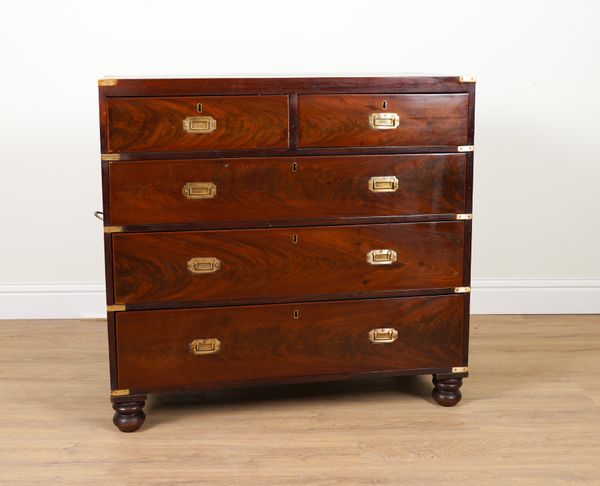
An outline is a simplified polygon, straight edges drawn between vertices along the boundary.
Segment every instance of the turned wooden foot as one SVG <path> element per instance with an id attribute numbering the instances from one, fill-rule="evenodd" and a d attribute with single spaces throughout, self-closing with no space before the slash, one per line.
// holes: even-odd
<path id="1" fill-rule="evenodd" d="M 123 432 L 133 432 L 139 429 L 145 420 L 145 415 L 142 410 L 145 404 L 145 400 L 137 400 L 135 401 L 113 402 L 112 406 L 115 411 L 113 422 L 118 429 Z"/>
<path id="2" fill-rule="evenodd" d="M 437 403 L 443 406 L 450 407 L 456 405 L 461 400 L 462 396 L 460 389 L 462 382 L 462 377 L 438 378 L 438 375 L 433 375 L 433 383 L 434 387 L 432 392 L 432 396 Z"/>

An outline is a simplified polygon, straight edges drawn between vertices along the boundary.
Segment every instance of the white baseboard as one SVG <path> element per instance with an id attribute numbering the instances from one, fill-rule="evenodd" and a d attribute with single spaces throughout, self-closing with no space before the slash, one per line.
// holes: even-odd
<path id="1" fill-rule="evenodd" d="M 472 286 L 471 313 L 479 314 L 600 314 L 600 279 L 544 279 L 515 278 L 511 279 L 473 279 Z M 40 284 L 0 284 L 0 319 L 14 319 L 101 318 L 105 317 L 104 283 L 42 283 Z"/>
<path id="2" fill-rule="evenodd" d="M 102 318 L 106 317 L 105 287 L 103 283 L 35 283 L 31 284 L 0 284 L 0 319 L 37 319 Z"/>
<path id="3" fill-rule="evenodd" d="M 600 314 L 600 278 L 592 279 L 583 279 L 571 278 L 567 279 L 529 278 L 514 278 L 510 279 L 473 279 L 472 285 L 471 314 Z"/>

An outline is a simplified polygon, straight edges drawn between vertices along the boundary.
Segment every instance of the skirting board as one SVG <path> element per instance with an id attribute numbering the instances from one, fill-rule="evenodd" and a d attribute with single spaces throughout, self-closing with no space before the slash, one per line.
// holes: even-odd
<path id="1" fill-rule="evenodd" d="M 553 279 L 514 278 L 510 279 L 473 279 L 472 286 L 471 313 L 476 314 L 600 314 L 600 279 Z M 105 318 L 104 283 L 37 283 L 35 284 L 0 284 L 0 319 L 34 319 Z"/>

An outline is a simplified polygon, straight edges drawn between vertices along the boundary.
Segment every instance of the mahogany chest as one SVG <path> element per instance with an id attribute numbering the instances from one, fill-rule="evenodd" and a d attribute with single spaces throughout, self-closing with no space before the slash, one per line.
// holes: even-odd
<path id="1" fill-rule="evenodd" d="M 475 83 L 471 77 L 405 77 L 186 79 L 102 79 L 99 83 L 102 174 L 110 371 L 115 425 L 124 432 L 138 430 L 145 418 L 142 408 L 149 393 L 257 384 L 340 379 L 358 375 L 433 375 L 433 398 L 442 405 L 453 406 L 461 399 L 459 388 L 467 372 Z"/>

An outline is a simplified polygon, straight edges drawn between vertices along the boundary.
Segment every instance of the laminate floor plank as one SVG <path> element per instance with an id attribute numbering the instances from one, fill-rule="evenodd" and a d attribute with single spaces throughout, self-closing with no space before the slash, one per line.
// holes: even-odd
<path id="1" fill-rule="evenodd" d="M 422 484 L 527 485 L 600 484 L 600 316 L 472 316 L 470 376 L 464 380 L 462 402 L 453 408 L 438 407 L 431 398 L 431 376 L 361 380 L 340 382 L 263 387 L 190 394 L 150 396 L 146 406 L 147 419 L 141 430 L 132 434 L 121 434 L 112 424 L 109 397 L 106 325 L 103 320 L 0 321 L 0 484 L 82 484 L 333 485 L 418 485 Z"/>

